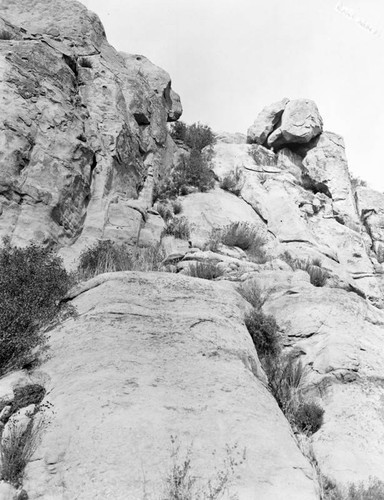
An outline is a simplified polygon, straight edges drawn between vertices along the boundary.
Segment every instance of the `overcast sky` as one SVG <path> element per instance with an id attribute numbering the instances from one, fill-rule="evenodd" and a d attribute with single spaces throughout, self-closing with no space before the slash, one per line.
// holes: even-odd
<path id="1" fill-rule="evenodd" d="M 303 97 L 312 99 L 317 103 L 326 129 L 344 136 L 351 171 L 366 180 L 376 189 L 384 190 L 384 166 L 382 140 L 384 130 L 384 0 L 97 0 L 80 0 L 91 10 L 97 13 L 104 24 L 109 42 L 118 50 L 144 55 L 170 73 L 174 89 L 180 94 L 184 110 L 182 119 L 188 123 L 199 121 L 210 125 L 215 131 L 245 132 L 263 107 L 284 97 L 293 98 Z"/>

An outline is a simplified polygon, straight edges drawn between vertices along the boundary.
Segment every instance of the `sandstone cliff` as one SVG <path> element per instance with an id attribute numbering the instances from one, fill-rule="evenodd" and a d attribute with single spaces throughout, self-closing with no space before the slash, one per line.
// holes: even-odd
<path id="1" fill-rule="evenodd" d="M 180 457 L 186 457 L 190 446 L 193 475 L 203 484 L 234 464 L 234 473 L 223 498 L 275 500 L 325 499 L 321 479 L 326 477 L 341 486 L 375 477 L 384 482 L 383 304 L 384 195 L 365 187 L 352 186 L 342 137 L 323 130 L 323 121 L 315 103 L 307 99 L 284 99 L 263 109 L 246 135 L 219 134 L 210 156 L 216 185 L 210 190 L 177 197 L 191 230 L 189 241 L 161 234 L 165 223 L 153 202 L 153 186 L 158 176 L 168 174 L 186 149 L 172 141 L 165 124 L 181 117 L 180 100 L 171 88 L 169 75 L 142 56 L 119 54 L 108 44 L 100 20 L 75 1 L 0 0 L 2 118 L 0 157 L 1 193 L 0 236 L 9 236 L 14 244 L 23 245 L 32 241 L 55 246 L 71 268 L 84 247 L 104 238 L 137 246 L 161 243 L 171 273 L 120 272 L 104 274 L 77 286 L 68 297 L 79 313 L 51 330 L 48 355 L 39 367 L 8 375 L 0 380 L 0 400 L 10 402 L 20 387 L 43 386 L 54 413 L 26 472 L 23 486 L 31 499 L 62 500 L 86 499 L 163 499 L 164 485 L 173 464 L 171 435 L 180 446 Z M 301 392 L 324 409 L 324 423 L 318 431 L 306 438 L 293 431 L 268 388 L 268 380 L 243 319 L 252 306 L 238 293 L 241 285 L 256 283 L 262 294 L 262 311 L 276 319 L 284 352 L 294 352 L 305 368 Z M 221 245 L 207 249 L 213 230 L 240 221 L 253 225 L 264 242 L 265 261 L 253 259 L 239 248 Z M 324 286 L 313 286 L 308 273 L 288 265 L 294 259 L 319 262 L 327 277 Z M 191 265 L 201 262 L 215 262 L 223 275 L 214 282 L 188 276 Z M 14 491 L 1 491 L 7 485 L 0 484 L 0 498 L 12 498 Z M 226 447 L 237 462 L 228 466 Z M 230 177 L 232 189 L 222 188 Z"/>

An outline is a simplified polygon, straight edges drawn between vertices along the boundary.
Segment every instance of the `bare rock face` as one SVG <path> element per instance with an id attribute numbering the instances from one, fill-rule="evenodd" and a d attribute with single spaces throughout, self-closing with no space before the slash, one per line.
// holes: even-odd
<path id="1" fill-rule="evenodd" d="M 276 129 L 272 133 L 268 138 L 268 145 L 275 148 L 284 144 L 295 143 L 307 143 L 321 133 L 323 129 L 323 123 L 317 107 L 315 103 L 308 99 L 296 99 L 288 102 L 282 115 L 281 121 L 281 125 Z"/>
<path id="2" fill-rule="evenodd" d="M 282 115 L 290 99 L 285 98 L 266 107 L 260 112 L 253 125 L 248 129 L 247 136 L 247 143 L 254 144 L 252 143 L 263 145 L 266 141 L 267 138 L 281 118 Z"/>
<path id="3" fill-rule="evenodd" d="M 24 486 L 31 498 L 94 499 L 117 498 L 142 499 L 144 490 L 148 499 L 159 499 L 173 465 L 171 435 L 175 437 L 180 448 L 179 467 L 188 447 L 192 446 L 191 465 L 201 484 L 217 477 L 217 469 L 225 471 L 226 445 L 231 448 L 232 458 L 239 462 L 225 498 L 237 493 L 239 500 L 262 498 L 266 500 L 315 500 L 317 496 L 310 466 L 299 450 L 287 423 L 265 385 L 265 380 L 254 347 L 243 322 L 244 311 L 247 305 L 228 282 L 217 283 L 165 273 L 142 273 L 124 272 L 103 275 L 95 278 L 73 293 L 79 315 L 51 332 L 51 356 L 40 368 L 47 379 L 46 389 L 55 412 L 33 461 L 29 465 Z"/>
<path id="4" fill-rule="evenodd" d="M 0 0 L 0 18 L 11 39 L 0 41 L 0 83 L 2 95 L 0 133 L 0 236 L 10 235 L 14 244 L 25 244 L 32 240 L 47 244 L 55 243 L 62 247 L 62 254 L 67 260 L 73 258 L 83 247 L 99 238 L 124 239 L 136 244 L 146 208 L 151 206 L 151 189 L 153 179 L 166 151 L 167 135 L 166 123 L 178 118 L 182 111 L 179 97 L 172 89 L 169 75 L 142 56 L 117 53 L 108 43 L 100 19 L 76 1 L 24 0 Z"/>

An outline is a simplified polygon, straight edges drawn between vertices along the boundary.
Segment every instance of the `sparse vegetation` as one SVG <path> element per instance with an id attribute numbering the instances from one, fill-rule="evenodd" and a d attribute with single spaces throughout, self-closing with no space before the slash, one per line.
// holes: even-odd
<path id="1" fill-rule="evenodd" d="M 240 193 L 243 186 L 242 173 L 241 169 L 237 167 L 234 171 L 231 172 L 223 178 L 220 184 L 221 188 L 238 196 Z"/>
<path id="2" fill-rule="evenodd" d="M 217 470 L 213 478 L 203 481 L 193 475 L 192 466 L 192 446 L 188 448 L 184 456 L 181 455 L 180 446 L 175 438 L 172 438 L 172 464 L 171 469 L 166 479 L 163 492 L 160 500 L 218 500 L 223 498 L 238 499 L 237 495 L 230 495 L 230 489 L 233 482 L 236 470 L 246 460 L 245 449 L 241 455 L 236 446 L 226 447 L 226 456 L 221 469 Z"/>
<path id="3" fill-rule="evenodd" d="M 21 368 L 33 349 L 45 342 L 44 328 L 63 313 L 66 307 L 60 307 L 60 302 L 72 284 L 72 279 L 63 267 L 62 260 L 54 254 L 51 250 L 32 244 L 24 248 L 19 248 L 11 246 L 8 240 L 4 240 L 4 246 L 0 250 L 0 374 L 10 368 Z"/>
<path id="4" fill-rule="evenodd" d="M 78 62 L 81 67 L 88 68 L 92 68 L 92 62 L 88 59 L 84 57 L 80 57 L 78 61 Z"/>
<path id="5" fill-rule="evenodd" d="M 9 420 L 7 427 L 7 434 L 3 435 L 0 448 L 0 474 L 1 480 L 8 482 L 17 487 L 21 485 L 24 472 L 26 466 L 31 459 L 37 448 L 40 442 L 41 435 L 47 425 L 47 421 L 44 413 L 38 411 L 31 419 L 26 428 L 15 420 Z"/>
<path id="6" fill-rule="evenodd" d="M 164 203 L 157 203 L 156 205 L 156 209 L 165 222 L 173 218 L 173 213 L 169 206 L 170 205 L 168 205 Z"/>
<path id="7" fill-rule="evenodd" d="M 184 217 L 174 217 L 168 221 L 167 225 L 164 230 L 164 235 L 172 235 L 176 238 L 188 240 L 190 236 L 190 230 L 188 220 Z"/>
<path id="8" fill-rule="evenodd" d="M 172 203 L 172 208 L 174 216 L 175 215 L 179 215 L 182 211 L 182 205 L 180 201 L 176 200 L 175 199 Z"/>
<path id="9" fill-rule="evenodd" d="M 321 474 L 318 474 L 320 489 L 320 496 L 321 500 L 384 500 L 384 482 L 376 478 L 370 478 L 369 484 L 361 482 L 357 484 L 352 484 L 346 488 L 338 487 L 335 483 L 325 476 Z"/>
<path id="10" fill-rule="evenodd" d="M 309 259 L 305 260 L 295 259 L 288 253 L 290 252 L 286 252 L 280 257 L 294 270 L 301 269 L 309 274 L 311 284 L 317 287 L 323 287 L 326 283 L 329 276 L 328 272 L 322 268 L 322 264 L 320 259 L 316 258 L 311 260 Z"/>
<path id="11" fill-rule="evenodd" d="M 255 281 L 254 281 L 243 284 L 238 290 L 245 300 L 247 300 L 256 310 L 260 310 L 264 302 L 261 291 L 259 287 Z"/>
<path id="12" fill-rule="evenodd" d="M 351 172 L 350 175 L 350 181 L 353 189 L 356 190 L 357 187 L 367 187 L 367 182 L 363 180 L 357 176 L 354 176 Z"/>
<path id="13" fill-rule="evenodd" d="M 197 123 L 189 126 L 181 122 L 175 122 L 171 127 L 171 136 L 176 140 L 183 141 L 185 145 L 189 148 L 189 152 L 180 156 L 179 160 L 168 177 L 157 182 L 155 189 L 155 198 L 159 199 L 172 198 L 179 195 L 185 195 L 192 189 L 204 192 L 214 187 L 214 181 L 213 174 L 210 168 L 210 152 L 206 150 L 203 154 L 203 149 L 208 146 L 212 146 L 214 142 L 214 134 L 208 126 Z"/>
<path id="14" fill-rule="evenodd" d="M 6 40 L 4 41 L 12 40 L 13 38 L 12 34 L 4 30 L 1 30 L 0 33 L 0 40 Z"/>
<path id="15" fill-rule="evenodd" d="M 128 271 L 157 271 L 161 269 L 161 264 L 164 256 L 159 246 L 143 248 L 133 248 L 126 245 L 120 245 L 114 242 L 107 240 L 100 240 L 97 244 L 83 251 L 80 257 L 78 268 L 78 276 L 80 280 L 86 280 L 107 272 Z"/>
<path id="16" fill-rule="evenodd" d="M 264 314 L 260 309 L 254 309 L 246 316 L 245 321 L 246 326 L 250 334 L 258 354 L 260 358 L 264 358 L 266 356 L 271 356 L 275 357 L 279 354 L 280 350 L 278 331 L 278 326 L 273 316 Z"/>
<path id="17" fill-rule="evenodd" d="M 222 243 L 228 246 L 236 246 L 244 250 L 248 250 L 254 245 L 254 241 L 259 238 L 257 228 L 246 222 L 234 222 L 224 227 L 221 232 L 221 239 Z"/>
<path id="18" fill-rule="evenodd" d="M 301 361 L 297 361 L 294 355 L 287 355 L 278 357 L 271 355 L 263 358 L 263 365 L 267 375 L 270 389 L 278 404 L 281 409 L 294 429 L 307 435 L 311 435 L 319 430 L 322 424 L 324 411 L 321 407 L 314 402 L 304 401 L 300 388 L 304 374 L 304 368 Z"/>
<path id="19" fill-rule="evenodd" d="M 203 262 L 197 262 L 190 265 L 189 270 L 189 274 L 190 276 L 204 279 L 211 280 L 215 279 L 223 275 L 223 271 L 216 265 L 218 264 L 208 261 Z"/>

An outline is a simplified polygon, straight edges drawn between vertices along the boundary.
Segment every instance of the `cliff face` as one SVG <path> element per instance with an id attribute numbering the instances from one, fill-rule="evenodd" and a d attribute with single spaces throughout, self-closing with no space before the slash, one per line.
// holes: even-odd
<path id="1" fill-rule="evenodd" d="M 166 123 L 178 118 L 182 111 L 179 97 L 172 89 L 169 75 L 142 56 L 118 53 L 109 45 L 99 18 L 75 1 L 2 0 L 0 4 L 0 46 L 1 116 L 0 199 L 1 211 L 0 236 L 10 235 L 14 244 L 24 244 L 32 240 L 64 247 L 63 256 L 74 256 L 77 249 L 98 238 L 121 239 L 136 243 L 144 211 L 151 203 L 151 184 L 166 151 L 167 133 Z M 66 246 L 71 246 L 71 253 L 66 252 Z"/>
<path id="2" fill-rule="evenodd" d="M 160 242 L 174 273 L 119 272 L 101 275 L 75 288 L 69 298 L 79 314 L 50 330 L 49 356 L 38 367 L 11 374 L 0 379 L 0 403 L 12 401 L 17 388 L 39 384 L 47 391 L 45 400 L 54 406 L 51 420 L 26 471 L 24 486 L 31 499 L 156 499 L 161 497 L 172 467 L 186 462 L 190 446 L 192 473 L 201 485 L 233 469 L 224 498 L 276 500 L 324 499 L 319 482 L 322 474 L 342 486 L 374 476 L 384 482 L 383 329 L 384 194 L 351 184 L 342 137 L 323 130 L 323 122 L 315 103 L 307 99 L 283 100 L 264 109 L 246 135 L 220 133 L 210 155 L 216 186 L 207 192 L 194 192 L 177 198 L 191 229 L 190 242 L 161 234 L 165 224 L 152 202 L 154 178 L 169 172 L 185 149 L 176 145 L 167 133 L 167 122 L 177 120 L 181 114 L 180 100 L 171 88 L 169 75 L 142 56 L 118 53 L 108 44 L 100 20 L 77 2 L 56 0 L 0 0 L 0 79 L 1 83 L 0 166 L 0 236 L 11 236 L 11 242 L 20 246 L 32 241 L 56 246 L 70 268 L 84 247 L 102 238 L 141 246 Z M 293 431 L 269 390 L 267 377 L 243 320 L 251 307 L 237 291 L 243 285 L 256 284 L 261 293 L 262 312 L 275 317 L 284 354 L 292 351 L 305 368 L 300 388 L 307 401 L 315 401 L 325 410 L 323 426 L 307 439 Z M 241 220 L 257 228 L 266 256 L 262 263 L 237 247 L 219 244 L 207 250 L 213 230 Z M 186 276 L 192 264 L 214 262 L 223 274 L 214 282 Z M 289 264 L 296 259 L 318 263 L 327 276 L 324 286 L 313 286 L 308 273 Z M 4 484 L 0 482 L 0 499 L 12 498 L 13 493 L 3 493 Z M 29 420 L 23 409 L 21 421 Z"/>

